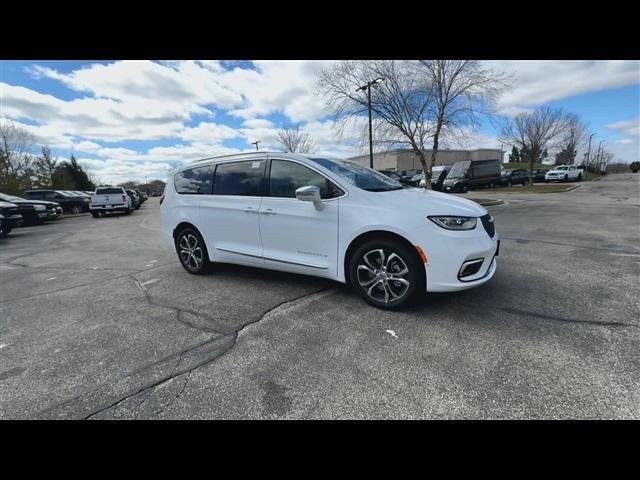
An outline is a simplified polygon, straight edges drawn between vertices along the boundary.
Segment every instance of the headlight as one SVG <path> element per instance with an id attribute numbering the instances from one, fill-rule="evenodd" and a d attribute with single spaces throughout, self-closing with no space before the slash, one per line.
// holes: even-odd
<path id="1" fill-rule="evenodd" d="M 446 216 L 429 216 L 428 218 L 439 226 L 448 230 L 471 230 L 475 228 L 477 223 L 477 217 Z"/>
<path id="2" fill-rule="evenodd" d="M 41 205 L 38 204 L 34 205 L 35 210 L 41 211 L 46 210 L 46 206 L 45 205 Z"/>

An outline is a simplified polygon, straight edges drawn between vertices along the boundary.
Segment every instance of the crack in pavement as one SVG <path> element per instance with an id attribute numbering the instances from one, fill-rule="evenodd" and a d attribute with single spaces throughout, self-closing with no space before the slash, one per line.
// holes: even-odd
<path id="1" fill-rule="evenodd" d="M 325 287 L 305 294 L 290 300 L 286 300 L 265 311 L 254 320 L 241 325 L 231 333 L 210 339 L 201 345 L 206 345 L 222 338 L 230 338 L 230 341 L 221 347 L 221 351 L 210 357 L 208 357 L 183 371 L 179 371 L 176 365 L 171 373 L 124 396 L 108 405 L 95 409 L 83 417 L 86 421 L 108 410 L 115 408 L 122 403 L 145 392 L 150 391 L 147 397 L 140 404 L 140 405 L 153 394 L 157 387 L 164 384 L 169 381 L 186 374 L 189 375 L 197 369 L 216 360 L 233 349 L 237 342 L 239 334 L 247 327 L 259 322 L 280 309 L 287 310 L 289 307 L 297 305 L 307 298 L 332 289 L 331 287 Z M 169 402 L 164 405 L 158 413 L 164 410 L 176 400 L 185 391 L 188 379 L 179 393 Z M 149 297 L 148 293 L 138 279 L 134 279 L 145 294 L 148 299 Z M 180 352 L 179 365 L 182 360 L 183 355 L 194 348 Z M 172 307 L 161 305 L 167 308 L 177 309 L 177 307 Z"/>
<path id="2" fill-rule="evenodd" d="M 573 323 L 612 327 L 640 328 L 638 325 L 615 321 L 610 322 L 595 320 L 585 320 L 561 317 L 533 312 L 514 308 L 504 307 L 498 307 L 498 309 L 507 313 L 518 315 L 523 315 L 546 320 L 550 320 Z"/>
<path id="3" fill-rule="evenodd" d="M 141 273 L 153 270 L 168 265 L 175 263 L 173 262 L 165 264 L 152 267 L 142 270 L 130 269 L 132 270 L 121 270 L 129 273 L 108 278 L 95 280 L 88 282 L 76 285 L 48 291 L 27 296 L 4 300 L 0 300 L 0 303 L 8 303 L 16 301 L 40 297 L 40 296 L 70 290 L 87 286 L 96 285 L 132 275 L 137 273 Z M 17 264 L 11 264 L 15 266 L 22 266 Z M 94 269 L 86 269 L 86 271 L 91 271 Z M 36 269 L 41 267 L 29 267 Z"/>

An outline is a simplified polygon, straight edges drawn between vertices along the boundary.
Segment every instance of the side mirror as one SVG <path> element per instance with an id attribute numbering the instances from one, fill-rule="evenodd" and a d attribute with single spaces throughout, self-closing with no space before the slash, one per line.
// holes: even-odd
<path id="1" fill-rule="evenodd" d="M 316 208 L 321 209 L 322 205 L 320 193 L 320 188 L 316 186 L 306 186 L 298 188 L 295 192 L 296 198 L 301 201 L 307 201 L 312 202 Z"/>

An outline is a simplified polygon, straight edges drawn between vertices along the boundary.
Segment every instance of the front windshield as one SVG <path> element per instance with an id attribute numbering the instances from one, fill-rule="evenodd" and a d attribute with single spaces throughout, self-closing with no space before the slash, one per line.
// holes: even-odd
<path id="1" fill-rule="evenodd" d="M 389 191 L 403 189 L 404 187 L 401 183 L 376 171 L 352 161 L 321 158 L 309 158 L 313 161 L 343 178 L 351 184 L 361 189 L 374 192 Z"/>
<path id="2" fill-rule="evenodd" d="M 469 162 L 464 161 L 462 162 L 458 162 L 453 165 L 446 178 L 449 179 L 456 179 L 464 177 L 470 165 Z"/>

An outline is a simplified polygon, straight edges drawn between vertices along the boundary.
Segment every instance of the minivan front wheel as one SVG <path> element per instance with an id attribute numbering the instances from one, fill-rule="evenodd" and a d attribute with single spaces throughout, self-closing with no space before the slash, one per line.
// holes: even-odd
<path id="1" fill-rule="evenodd" d="M 425 277 L 424 270 L 416 251 L 400 242 L 392 239 L 381 239 L 366 242 L 355 251 L 350 260 L 350 282 L 352 286 L 367 303 L 379 308 L 392 310 L 400 308 L 412 302 L 418 294 L 425 291 Z"/>
<path id="2" fill-rule="evenodd" d="M 185 228 L 176 236 L 176 249 L 178 253 L 179 259 L 184 269 L 193 274 L 200 274 L 206 272 L 209 266 L 209 259 L 205 244 L 199 232 L 192 228 Z"/>

